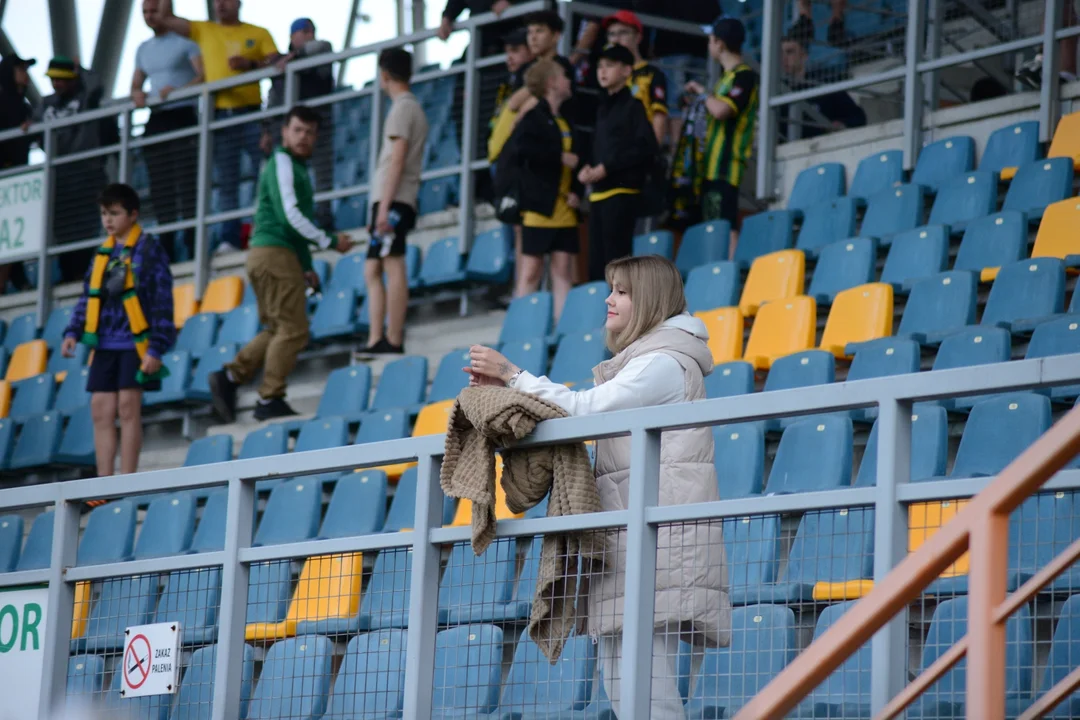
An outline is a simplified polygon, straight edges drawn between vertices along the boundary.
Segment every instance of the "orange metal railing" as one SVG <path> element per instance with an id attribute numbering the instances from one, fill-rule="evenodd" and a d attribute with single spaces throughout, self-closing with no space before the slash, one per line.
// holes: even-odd
<path id="1" fill-rule="evenodd" d="M 922 594 L 926 587 L 966 552 L 970 553 L 968 612 L 968 634 L 896 695 L 877 717 L 894 718 L 962 658 L 967 656 L 967 717 L 994 720 L 1005 717 L 1005 694 L 989 689 L 1005 687 L 1005 623 L 1009 616 L 1080 557 L 1080 538 L 1007 598 L 1008 525 L 1010 513 L 1080 452 L 1080 407 L 1071 411 L 1003 471 L 956 516 L 903 561 L 825 633 L 804 651 L 735 716 L 737 720 L 781 719 L 889 621 Z M 1021 720 L 1039 717 L 1080 686 L 1080 668 L 1076 669 L 1043 695 L 1021 716 Z"/>

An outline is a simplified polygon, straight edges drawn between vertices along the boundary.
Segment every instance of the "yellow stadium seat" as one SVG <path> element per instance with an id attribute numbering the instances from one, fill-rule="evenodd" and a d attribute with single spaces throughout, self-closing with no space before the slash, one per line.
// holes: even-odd
<path id="1" fill-rule="evenodd" d="M 425 406 L 420 412 L 413 429 L 412 437 L 418 437 L 446 433 L 448 425 L 448 417 L 455 401 L 448 400 Z M 380 467 L 387 475 L 388 479 L 394 483 L 407 470 L 416 465 L 413 461 Z"/>
<path id="2" fill-rule="evenodd" d="M 182 328 L 188 318 L 198 313 L 198 304 L 195 297 L 195 289 L 193 284 L 184 284 L 182 285 L 174 285 L 173 290 L 174 314 L 174 323 L 177 328 Z"/>
<path id="3" fill-rule="evenodd" d="M 200 312 L 226 313 L 239 306 L 242 300 L 244 291 L 244 280 L 239 276 L 229 276 L 218 278 L 210 282 L 207 287 L 200 304 Z"/>
<path id="4" fill-rule="evenodd" d="M 85 635 L 91 603 L 91 583 L 85 581 L 76 583 L 71 634 L 72 639 L 83 637 Z"/>
<path id="5" fill-rule="evenodd" d="M 12 355 L 4 378 L 9 382 L 14 382 L 38 375 L 45 372 L 48 355 L 48 347 L 45 340 L 39 339 L 20 344 L 16 347 Z"/>
<path id="6" fill-rule="evenodd" d="M 815 601 L 828 602 L 835 602 L 863 598 L 873 587 L 873 580 L 863 579 L 858 579 L 840 582 L 816 582 L 812 591 L 812 596 Z"/>
<path id="7" fill-rule="evenodd" d="M 805 254 L 798 250 L 784 250 L 757 257 L 751 266 L 740 298 L 739 309 L 745 317 L 754 316 L 762 305 L 768 302 L 803 294 L 805 275 Z"/>
<path id="8" fill-rule="evenodd" d="M 966 506 L 968 500 L 947 500 L 936 502 L 913 503 L 909 507 L 909 541 L 908 552 L 915 552 L 947 522 Z M 969 574 L 969 554 L 965 553 L 938 577 L 948 578 Z"/>
<path id="9" fill-rule="evenodd" d="M 704 322 L 709 335 L 708 346 L 712 354 L 713 362 L 717 364 L 740 359 L 743 351 L 744 319 L 738 308 L 728 307 L 695 313 L 695 316 Z"/>
<path id="10" fill-rule="evenodd" d="M 773 361 L 781 357 L 812 348 L 816 334 L 816 304 L 814 299 L 808 296 L 798 296 L 762 306 L 751 328 L 743 359 L 753 364 L 755 368 L 763 370 L 770 368 Z"/>
<path id="11" fill-rule="evenodd" d="M 840 292 L 835 297 L 822 337 L 820 349 L 831 352 L 838 358 L 848 357 L 845 351 L 847 344 L 862 342 L 891 335 L 893 324 L 893 289 L 888 283 L 869 283 Z"/>
<path id="12" fill-rule="evenodd" d="M 1074 197 L 1048 205 L 1043 215 L 1032 251 L 1031 257 L 1054 257 L 1064 259 L 1070 255 L 1075 256 L 1080 255 L 1080 197 Z"/>
<path id="13" fill-rule="evenodd" d="M 308 558 L 304 564 L 285 619 L 278 623 L 254 623 L 246 626 L 245 635 L 247 641 L 272 641 L 295 636 L 298 623 L 335 619 L 347 619 L 355 616 L 359 610 L 363 564 L 362 553 L 348 553 L 341 555 L 316 556 Z"/>
<path id="14" fill-rule="evenodd" d="M 506 495 L 501 483 L 501 478 L 503 467 L 501 456 L 498 456 L 496 462 L 495 496 L 496 500 L 494 509 L 496 520 L 519 519 L 525 515 L 511 512 L 506 503 Z M 472 501 L 463 499 L 458 502 L 455 514 L 450 526 L 454 527 L 471 525 Z"/>
<path id="15" fill-rule="evenodd" d="M 10 383 L 5 380 L 0 381 L 0 418 L 8 418 L 12 396 Z"/>
<path id="16" fill-rule="evenodd" d="M 1075 112 L 1068 115 L 1062 116 L 1057 126 L 1047 154 L 1047 158 L 1062 157 L 1068 157 L 1073 159 L 1075 169 L 1080 170 L 1080 112 Z"/>

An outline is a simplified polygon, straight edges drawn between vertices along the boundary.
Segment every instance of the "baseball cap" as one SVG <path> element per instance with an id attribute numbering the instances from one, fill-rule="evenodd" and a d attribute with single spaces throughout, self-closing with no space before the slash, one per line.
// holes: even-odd
<path id="1" fill-rule="evenodd" d="M 632 67 L 635 61 L 632 52 L 624 46 L 616 44 L 609 44 L 603 48 L 598 59 L 604 59 L 625 64 Z"/>
<path id="2" fill-rule="evenodd" d="M 527 30 L 522 26 L 511 31 L 504 36 L 503 41 L 504 46 L 517 47 L 527 45 Z"/>
<path id="3" fill-rule="evenodd" d="M 15 53 L 10 53 L 3 58 L 4 60 L 9 61 L 10 64 L 19 65 L 26 67 L 30 67 L 36 64 L 36 59 L 30 58 L 23 58 Z"/>
<path id="4" fill-rule="evenodd" d="M 745 27 L 741 21 L 730 16 L 722 15 L 715 20 L 711 25 L 701 27 L 703 31 L 724 42 L 727 47 L 733 51 L 740 51 L 745 38 Z"/>
<path id="5" fill-rule="evenodd" d="M 633 11 L 627 10 L 620 10 L 610 16 L 606 17 L 603 21 L 602 25 L 605 30 L 611 25 L 617 23 L 626 25 L 632 27 L 640 33 L 643 33 L 643 26 L 639 18 Z"/>
<path id="6" fill-rule="evenodd" d="M 76 79 L 78 76 L 77 68 L 74 60 L 67 56 L 55 56 L 50 61 L 46 72 L 46 76 L 53 79 Z"/>
<path id="7" fill-rule="evenodd" d="M 312 20 L 308 18 L 301 18 L 294 20 L 290 27 L 290 35 L 300 31 L 307 30 L 315 31 L 315 26 Z"/>

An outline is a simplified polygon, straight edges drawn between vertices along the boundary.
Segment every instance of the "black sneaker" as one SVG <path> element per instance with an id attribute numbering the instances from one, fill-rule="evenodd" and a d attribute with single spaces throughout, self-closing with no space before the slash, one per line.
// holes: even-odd
<path id="1" fill-rule="evenodd" d="M 393 345 L 384 337 L 371 346 L 366 347 L 358 352 L 357 356 L 361 358 L 370 358 L 389 355 L 403 355 L 405 351 L 403 344 L 398 346 Z"/>
<path id="2" fill-rule="evenodd" d="M 259 421 L 295 416 L 299 414 L 282 398 L 274 398 L 266 402 L 261 401 L 257 403 L 254 412 L 254 418 Z"/>
<path id="3" fill-rule="evenodd" d="M 226 372 L 222 370 L 209 374 L 208 383 L 214 409 L 224 423 L 235 423 L 237 399 L 237 385 L 230 380 Z"/>

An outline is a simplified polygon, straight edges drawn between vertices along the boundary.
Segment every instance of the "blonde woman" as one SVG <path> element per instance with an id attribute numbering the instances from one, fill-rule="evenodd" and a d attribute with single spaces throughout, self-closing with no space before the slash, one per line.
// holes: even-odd
<path id="1" fill-rule="evenodd" d="M 521 370 L 496 351 L 480 346 L 471 347 L 469 371 L 472 385 L 504 385 L 552 401 L 573 416 L 705 399 L 703 378 L 713 370 L 704 324 L 687 313 L 680 274 L 672 263 L 658 256 L 623 258 L 607 265 L 606 278 L 613 290 L 607 300 L 606 340 L 614 357 L 594 368 L 595 388 L 579 392 Z M 703 646 L 727 646 L 730 635 L 730 609 L 721 524 L 717 522 L 667 526 L 659 529 L 655 599 L 651 719 L 683 718 L 682 698 L 677 688 L 679 640 L 686 640 L 695 647 L 692 676 L 696 675 Z M 589 634 L 599 639 L 599 656 L 604 685 L 617 717 L 620 711 L 620 670 L 625 582 L 625 533 L 609 532 L 606 562 L 590 579 L 588 618 Z M 661 448 L 659 499 L 662 505 L 708 502 L 719 498 L 713 459 L 712 428 L 704 427 L 663 433 Z M 596 444 L 596 479 L 604 511 L 628 509 L 629 496 L 630 438 L 599 439 Z"/>

